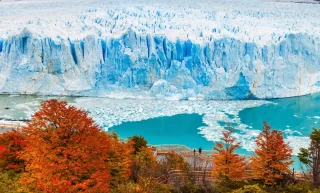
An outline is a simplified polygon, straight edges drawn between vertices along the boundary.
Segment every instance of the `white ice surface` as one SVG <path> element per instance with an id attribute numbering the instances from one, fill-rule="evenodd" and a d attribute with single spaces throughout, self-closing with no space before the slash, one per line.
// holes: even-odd
<path id="1" fill-rule="evenodd" d="M 0 37 L 4 38 L 13 35 L 19 34 L 26 28 L 31 32 L 43 37 L 81 39 L 90 35 L 102 37 L 119 37 L 130 28 L 141 34 L 164 34 L 169 40 L 182 39 L 188 39 L 194 42 L 206 42 L 210 37 L 217 38 L 228 36 L 243 41 L 264 45 L 268 42 L 279 42 L 285 34 L 305 33 L 319 37 L 320 27 L 320 14 L 319 9 L 320 5 L 314 5 L 298 3 L 293 3 L 288 0 L 274 1 L 252 0 L 241 0 L 237 1 L 225 0 L 201 0 L 195 1 L 177 0 L 173 1 L 169 0 L 156 1 L 138 0 L 79 0 L 75 1 L 55 0 L 25 0 L 21 1 L 0 1 Z M 302 2 L 298 0 L 291 0 L 295 2 Z M 316 2 L 311 0 L 303 2 Z"/>

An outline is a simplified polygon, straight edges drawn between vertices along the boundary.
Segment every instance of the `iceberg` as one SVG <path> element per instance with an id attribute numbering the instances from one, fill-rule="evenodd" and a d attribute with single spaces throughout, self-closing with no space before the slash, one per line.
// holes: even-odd
<path id="1" fill-rule="evenodd" d="M 76 2 L 63 2 L 56 0 L 48 2 L 27 0 L 16 2 L 0 2 L 0 93 L 79 96 L 97 96 L 117 98 L 199 99 L 241 99 L 260 99 L 299 96 L 320 91 L 320 5 L 300 4 L 289 2 L 271 2 L 259 0 L 242 0 L 237 2 L 220 0 L 208 1 L 202 0 L 196 3 L 189 1 L 154 1 L 152 5 L 147 1 L 135 1 L 127 0 L 122 2 L 98 0 L 80 0 Z"/>

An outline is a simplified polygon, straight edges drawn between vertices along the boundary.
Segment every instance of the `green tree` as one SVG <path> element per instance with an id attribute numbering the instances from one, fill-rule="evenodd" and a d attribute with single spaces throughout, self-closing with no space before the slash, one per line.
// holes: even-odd
<path id="1" fill-rule="evenodd" d="M 27 191 L 23 189 L 23 187 L 19 180 L 21 175 L 22 174 L 20 174 L 13 170 L 0 170 L 0 193 L 27 193 Z"/>
<path id="2" fill-rule="evenodd" d="M 133 162 L 131 170 L 131 179 L 136 183 L 138 183 L 140 178 L 148 178 L 152 179 L 155 175 L 155 170 L 157 163 L 156 157 L 154 156 L 152 151 L 150 148 L 144 147 L 140 149 L 140 151 L 133 155 Z"/>
<path id="3" fill-rule="evenodd" d="M 312 177 L 311 181 L 314 187 L 320 187 L 320 129 L 317 129 L 313 128 L 313 130 L 310 136 L 311 143 L 309 148 L 301 148 L 298 157 L 303 166 L 302 168 L 306 171 L 307 171 L 307 177 L 310 173 Z"/>
<path id="4" fill-rule="evenodd" d="M 192 179 L 190 165 L 182 156 L 173 151 L 167 153 L 164 158 L 158 161 L 156 173 L 160 180 L 166 184 L 168 184 L 169 183 L 170 175 L 173 170 L 179 170 L 181 173 L 182 179 L 183 177 L 182 181 L 187 182 L 191 181 Z"/>
<path id="5" fill-rule="evenodd" d="M 140 151 L 141 148 L 146 147 L 147 147 L 147 142 L 144 138 L 143 136 L 139 136 L 135 135 L 133 136 L 128 138 L 128 141 L 133 142 L 134 152 L 135 154 Z"/>

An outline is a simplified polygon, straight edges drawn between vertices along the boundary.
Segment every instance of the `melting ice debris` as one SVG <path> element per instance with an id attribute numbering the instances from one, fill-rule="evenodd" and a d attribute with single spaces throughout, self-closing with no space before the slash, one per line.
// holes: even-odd
<path id="1" fill-rule="evenodd" d="M 289 129 L 285 129 L 284 132 L 286 135 L 297 135 L 302 136 L 302 133 L 301 132 Z"/>
<path id="2" fill-rule="evenodd" d="M 242 124 L 238 115 L 241 110 L 271 103 L 267 101 L 258 100 L 254 101 L 195 101 L 141 100 L 131 99 L 123 100 L 100 98 L 93 98 L 87 97 L 83 98 L 72 99 L 71 104 L 88 111 L 90 115 L 95 121 L 99 125 L 105 129 L 118 125 L 124 122 L 133 121 L 139 121 L 164 116 L 170 116 L 187 113 L 195 113 L 203 115 L 203 121 L 207 126 L 199 127 L 199 133 L 205 137 L 208 141 L 219 141 L 224 127 L 220 122 L 228 123 L 232 123 L 237 131 L 236 137 L 241 143 L 243 148 L 249 151 L 253 151 L 255 146 L 254 139 L 261 131 L 244 124 Z M 13 113 L 8 114 L 3 118 L 13 119 L 14 111 L 24 112 L 25 114 L 24 119 L 29 117 L 38 109 L 41 98 L 30 100 L 22 106 L 23 101 L 19 101 L 15 104 L 10 105 Z M 307 137 L 299 136 L 299 132 L 287 130 L 290 135 L 286 135 L 286 141 L 290 142 L 291 147 L 298 151 L 300 147 L 307 147 L 309 142 Z"/>
<path id="3" fill-rule="evenodd" d="M 169 116 L 186 113 L 194 113 L 203 114 L 203 120 L 206 125 L 199 128 L 199 134 L 203 135 L 208 141 L 219 141 L 224 127 L 218 122 L 222 121 L 228 123 L 232 123 L 236 125 L 237 133 L 235 136 L 241 143 L 241 147 L 249 151 L 253 151 L 255 147 L 255 143 L 254 142 L 255 138 L 261 131 L 253 129 L 242 123 L 238 115 L 242 109 L 254 107 L 271 103 L 267 101 L 168 101 L 146 100 L 121 100 L 105 99 L 77 98 L 74 104 L 77 106 L 88 110 L 97 123 L 103 123 L 104 128 L 107 129 L 115 125 L 119 125 L 123 122 L 132 121 L 139 121 L 162 116 Z M 307 147 L 299 145 L 306 145 L 296 136 L 291 136 L 290 134 L 289 139 L 299 139 L 298 143 L 291 143 L 290 145 L 296 149 L 300 147 Z M 133 109 L 138 109 L 143 105 L 144 110 L 138 114 L 129 112 Z M 97 107 L 99 107 L 101 114 L 97 114 Z M 112 112 L 113 112 L 113 116 L 107 116 Z M 125 111 L 119 109 L 127 109 Z M 288 141 L 294 142 L 293 141 L 286 139 Z M 191 109 L 187 107 L 193 107 Z M 292 133 L 296 133 L 293 130 Z"/>
<path id="4" fill-rule="evenodd" d="M 254 141 L 261 131 L 253 129 L 247 125 L 241 123 L 241 121 L 238 115 L 241 110 L 258 106 L 271 103 L 267 101 L 168 101 L 146 100 L 123 100 L 101 99 L 79 98 L 75 100 L 75 105 L 81 108 L 87 109 L 98 123 L 104 123 L 104 128 L 107 129 L 115 125 L 119 125 L 123 122 L 132 121 L 139 121 L 162 116 L 169 116 L 186 113 L 194 113 L 203 114 L 203 120 L 206 125 L 199 128 L 199 134 L 202 134 L 208 141 L 219 141 L 224 127 L 218 122 L 222 121 L 228 123 L 232 123 L 236 126 L 237 132 L 235 136 L 241 143 L 241 147 L 249 151 L 253 151 L 255 147 Z M 307 147 L 309 142 L 308 137 L 302 137 L 300 132 L 287 129 L 285 131 L 287 135 L 285 136 L 286 140 L 294 150 L 294 154 L 298 153 L 300 147 Z M 144 110 L 138 114 L 129 112 L 132 109 L 141 109 L 142 104 Z M 96 107 L 100 107 L 101 114 L 97 114 Z M 109 112 L 113 112 L 113 116 L 108 116 Z M 153 107 L 157 105 L 157 109 Z M 125 111 L 120 109 L 128 109 Z"/>
<path id="5" fill-rule="evenodd" d="M 293 154 L 296 155 L 300 152 L 300 148 L 302 147 L 306 148 L 308 147 L 310 143 L 310 139 L 309 137 L 295 136 L 287 136 L 285 140 L 287 144 L 288 142 L 289 144 L 293 149 Z"/>
<path id="6" fill-rule="evenodd" d="M 122 1 L 110 0 L 107 4 L 100 0 L 59 1 L 55 0 L 47 2 L 26 0 L 21 2 L 4 2 L 0 4 L 0 92 L 34 94 L 106 96 L 116 98 L 148 98 L 171 99 L 249 99 L 297 96 L 320 91 L 320 58 L 319 54 L 320 42 L 320 5 L 269 2 L 258 0 L 225 1 L 221 0 L 199 0 L 196 4 L 192 1 L 149 1 L 141 0 L 137 1 L 127 0 Z"/>

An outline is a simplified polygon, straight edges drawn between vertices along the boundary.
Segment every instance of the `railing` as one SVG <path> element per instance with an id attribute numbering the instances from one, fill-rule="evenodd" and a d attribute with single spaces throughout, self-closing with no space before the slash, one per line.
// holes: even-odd
<path id="1" fill-rule="evenodd" d="M 211 151 L 205 150 L 201 152 L 201 154 L 196 151 L 193 150 L 184 145 L 174 144 L 166 144 L 162 145 L 155 145 L 151 147 L 154 147 L 156 149 L 155 154 L 155 156 L 160 155 L 164 155 L 172 151 L 173 151 L 176 153 L 177 153 L 187 160 L 191 158 L 196 157 L 198 160 L 206 162 L 206 161 L 210 161 L 212 158 L 213 151 Z"/>
<path id="2" fill-rule="evenodd" d="M 171 184 L 179 183 L 180 182 L 189 177 L 192 177 L 195 181 L 195 182 L 199 184 L 207 182 L 213 182 L 217 180 L 217 179 L 212 176 L 212 168 L 206 168 L 201 170 L 189 171 L 188 175 L 186 172 L 179 170 L 174 170 L 170 171 L 169 176 L 168 182 Z M 245 170 L 243 177 L 240 179 L 238 180 L 247 180 L 258 179 L 257 175 L 256 177 L 252 170 Z M 293 179 L 298 180 L 305 180 L 306 178 L 300 173 L 296 173 L 293 178 Z"/>
<path id="3" fill-rule="evenodd" d="M 170 151 L 175 151 L 176 153 L 187 152 L 194 152 L 194 150 L 184 145 L 176 144 L 163 144 L 159 145 L 149 145 L 153 147 L 154 147 L 159 151 L 169 152 Z M 201 154 L 204 155 L 211 156 L 213 153 L 213 151 L 209 150 L 202 150 Z M 196 153 L 198 153 L 198 150 L 196 150 Z"/>
<path id="4" fill-rule="evenodd" d="M 168 183 L 173 184 L 178 183 L 188 178 L 188 176 L 193 178 L 195 182 L 199 184 L 207 182 L 211 182 L 215 180 L 212 176 L 211 173 L 213 171 L 209 170 L 195 171 L 190 171 L 190 173 L 188 175 L 184 172 L 180 170 L 174 170 L 170 171 Z"/>
<path id="5" fill-rule="evenodd" d="M 3 122 L 0 122 L 0 133 L 2 133 L 10 131 L 14 129 L 18 130 L 20 128 L 25 125 L 24 124 L 24 123 L 20 121 L 7 121 Z"/>
<path id="6" fill-rule="evenodd" d="M 172 151 L 172 150 L 178 153 L 180 152 L 187 151 L 191 151 L 191 149 L 184 145 L 174 144 L 164 144 L 160 145 L 150 145 L 150 146 L 154 147 L 159 151 Z"/>
<path id="7" fill-rule="evenodd" d="M 163 145 L 158 145 L 150 146 L 153 148 L 155 156 L 162 156 L 167 154 L 172 151 L 182 156 L 189 163 L 192 168 L 191 175 L 189 172 L 189 175 L 193 176 L 196 182 L 200 183 L 204 183 L 206 181 L 212 181 L 216 180 L 211 176 L 212 167 L 212 159 L 213 151 L 204 150 L 200 154 L 191 149 L 184 145 L 174 144 L 167 144 Z M 187 177 L 185 173 L 179 170 L 174 170 L 170 172 L 170 183 L 178 182 Z M 247 169 L 244 176 L 242 180 L 254 179 L 258 178 L 254 174 L 252 170 Z M 292 175 L 293 179 L 302 180 L 305 178 L 301 173 L 295 173 L 293 178 L 293 173 Z"/>

